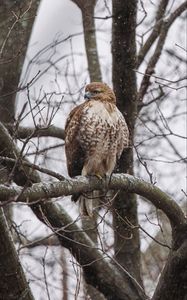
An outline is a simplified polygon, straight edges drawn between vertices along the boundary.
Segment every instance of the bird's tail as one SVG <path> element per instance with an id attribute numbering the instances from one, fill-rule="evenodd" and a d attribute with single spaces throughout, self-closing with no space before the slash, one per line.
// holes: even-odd
<path id="1" fill-rule="evenodd" d="M 94 190 L 94 191 L 83 194 L 79 197 L 79 203 L 80 213 L 82 216 L 89 217 L 93 217 L 94 211 L 96 211 L 99 205 L 100 201 L 101 193 L 103 192 L 96 190 Z"/>
<path id="2" fill-rule="evenodd" d="M 113 197 L 110 190 L 109 191 L 101 190 L 93 190 L 95 191 L 88 192 L 83 194 L 79 193 L 72 195 L 71 199 L 73 200 L 71 201 L 77 202 L 79 203 L 79 207 L 80 215 L 84 217 L 88 217 L 92 218 L 95 212 L 96 213 L 99 209 L 100 207 L 106 204 L 109 205 L 107 204 L 111 205 L 110 201 Z"/>

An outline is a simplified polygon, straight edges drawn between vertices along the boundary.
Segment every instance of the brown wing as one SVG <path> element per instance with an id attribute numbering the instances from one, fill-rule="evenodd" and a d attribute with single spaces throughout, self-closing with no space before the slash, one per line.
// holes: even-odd
<path id="1" fill-rule="evenodd" d="M 83 166 L 85 157 L 85 153 L 80 145 L 78 138 L 78 133 L 80 125 L 80 119 L 82 110 L 85 104 L 81 104 L 73 109 L 70 114 L 67 120 L 65 127 L 65 149 L 67 161 L 68 174 L 72 177 L 79 175 L 81 175 L 81 173 Z"/>

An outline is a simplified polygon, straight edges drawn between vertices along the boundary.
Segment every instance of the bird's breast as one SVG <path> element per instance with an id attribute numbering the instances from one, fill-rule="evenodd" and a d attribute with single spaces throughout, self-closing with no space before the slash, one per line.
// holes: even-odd
<path id="1" fill-rule="evenodd" d="M 104 122 L 104 124 L 107 120 L 107 123 L 112 124 L 116 123 L 117 122 L 119 117 L 117 112 L 117 108 L 114 104 L 106 102 L 98 101 L 90 101 L 89 105 L 85 107 L 84 111 L 84 115 L 83 118 L 95 119 L 99 119 L 100 122 Z"/>

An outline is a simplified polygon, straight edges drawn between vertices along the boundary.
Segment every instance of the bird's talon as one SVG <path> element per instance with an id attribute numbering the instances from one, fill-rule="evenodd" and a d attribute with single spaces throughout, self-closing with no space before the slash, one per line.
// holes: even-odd
<path id="1" fill-rule="evenodd" d="M 95 175 L 98 179 L 102 180 L 103 178 L 100 174 L 96 173 Z"/>

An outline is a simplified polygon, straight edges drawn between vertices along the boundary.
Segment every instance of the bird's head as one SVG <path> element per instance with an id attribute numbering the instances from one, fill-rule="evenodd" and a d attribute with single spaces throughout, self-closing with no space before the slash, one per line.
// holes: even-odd
<path id="1" fill-rule="evenodd" d="M 90 99 L 102 101 L 108 101 L 106 102 L 116 103 L 116 98 L 114 93 L 110 87 L 107 84 L 99 82 L 93 82 L 89 84 L 88 84 L 85 89 L 85 93 L 84 98 L 89 100 Z"/>

